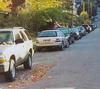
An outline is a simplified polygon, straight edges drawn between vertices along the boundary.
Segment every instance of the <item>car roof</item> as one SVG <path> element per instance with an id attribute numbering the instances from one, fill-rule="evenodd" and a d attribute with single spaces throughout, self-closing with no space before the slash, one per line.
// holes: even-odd
<path id="1" fill-rule="evenodd" d="M 56 32 L 61 30 L 45 30 L 40 32 L 52 31 L 56 31 Z"/>
<path id="2" fill-rule="evenodd" d="M 22 27 L 14 27 L 12 28 L 6 28 L 0 29 L 0 31 L 21 31 L 24 30 L 22 31 L 26 30 Z"/>
<path id="3" fill-rule="evenodd" d="M 58 30 L 69 30 L 71 28 L 62 27 L 60 28 L 56 29 Z"/>

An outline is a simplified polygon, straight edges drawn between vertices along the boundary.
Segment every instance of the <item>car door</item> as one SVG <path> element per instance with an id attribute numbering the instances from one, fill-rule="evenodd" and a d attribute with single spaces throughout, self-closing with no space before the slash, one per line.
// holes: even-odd
<path id="1" fill-rule="evenodd" d="M 17 63 L 20 64 L 23 60 L 25 56 L 24 41 L 21 36 L 19 32 L 15 34 L 15 45 L 17 46 L 15 46 L 17 58 Z"/>
<path id="2" fill-rule="evenodd" d="M 25 31 L 20 31 L 20 33 L 24 41 L 23 48 L 24 46 L 24 52 L 25 54 L 23 55 L 27 56 L 30 48 L 31 48 L 29 40 L 24 32 Z"/>

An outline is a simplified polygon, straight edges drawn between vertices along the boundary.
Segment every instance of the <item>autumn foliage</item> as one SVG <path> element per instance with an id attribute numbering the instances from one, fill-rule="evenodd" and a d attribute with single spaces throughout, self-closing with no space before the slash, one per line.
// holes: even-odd
<path id="1" fill-rule="evenodd" d="M 11 13 L 8 15 L 7 13 L 7 16 L 1 17 L 1 13 L 0 16 L 0 27 L 9 27 L 18 26 L 23 27 L 30 30 L 31 33 L 35 32 L 35 33 L 44 29 L 44 26 L 47 30 L 48 28 L 48 23 L 52 24 L 53 22 L 57 21 L 61 23 L 70 23 L 72 19 L 72 4 L 71 0 L 6 0 L 8 1 L 3 0 L 5 1 L 0 1 L 0 11 L 5 11 Z M 69 11 L 71 12 L 69 13 L 63 13 L 63 9 L 65 9 Z"/>

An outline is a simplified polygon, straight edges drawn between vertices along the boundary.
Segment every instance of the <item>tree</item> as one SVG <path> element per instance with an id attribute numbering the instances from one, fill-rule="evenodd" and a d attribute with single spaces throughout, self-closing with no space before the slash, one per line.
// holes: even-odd
<path id="1" fill-rule="evenodd" d="M 85 11 L 87 11 L 87 12 L 90 18 L 91 18 L 92 16 L 96 16 L 97 15 L 97 7 L 95 3 L 95 0 L 89 0 L 89 1 L 88 0 L 84 0 L 85 3 Z M 79 16 L 80 15 L 83 9 L 83 5 L 78 8 L 78 11 L 77 11 Z M 88 2 L 87 1 L 88 1 Z M 84 3 L 83 4 L 84 4 Z"/>
<path id="2" fill-rule="evenodd" d="M 24 2 L 25 4 L 25 0 L 12 0 L 11 11 L 13 14 L 17 14 L 20 9 L 17 7 L 20 7 Z"/>
<path id="3" fill-rule="evenodd" d="M 0 1 L 0 11 L 5 11 L 10 12 L 11 11 L 10 7 L 11 3 L 11 1 Z"/>
<path id="4" fill-rule="evenodd" d="M 26 3 L 25 6 L 26 4 L 26 9 L 25 7 L 26 11 L 30 11 L 28 12 L 33 11 L 37 11 L 49 8 L 55 8 L 61 6 L 61 2 L 58 0 L 28 0 L 24 3 Z"/>

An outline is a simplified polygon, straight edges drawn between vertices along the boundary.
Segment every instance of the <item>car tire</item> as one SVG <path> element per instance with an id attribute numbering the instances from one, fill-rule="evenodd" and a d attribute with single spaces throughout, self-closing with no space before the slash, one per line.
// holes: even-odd
<path id="1" fill-rule="evenodd" d="M 73 37 L 72 42 L 73 43 L 75 43 L 75 39 Z"/>
<path id="2" fill-rule="evenodd" d="M 63 51 L 64 49 L 64 43 L 62 42 L 61 46 L 59 48 L 60 51 Z"/>
<path id="3" fill-rule="evenodd" d="M 16 72 L 15 61 L 12 59 L 10 60 L 9 71 L 5 73 L 5 77 L 8 82 L 11 82 L 15 80 Z"/>
<path id="4" fill-rule="evenodd" d="M 72 40 L 70 38 L 69 43 L 70 46 L 72 44 Z"/>
<path id="5" fill-rule="evenodd" d="M 69 48 L 69 44 L 70 46 L 69 41 L 68 43 L 67 41 L 66 48 Z"/>
<path id="6" fill-rule="evenodd" d="M 32 57 L 29 53 L 27 60 L 23 63 L 25 69 L 32 69 Z"/>
<path id="7" fill-rule="evenodd" d="M 84 32 L 83 36 L 86 36 L 86 32 Z"/>

